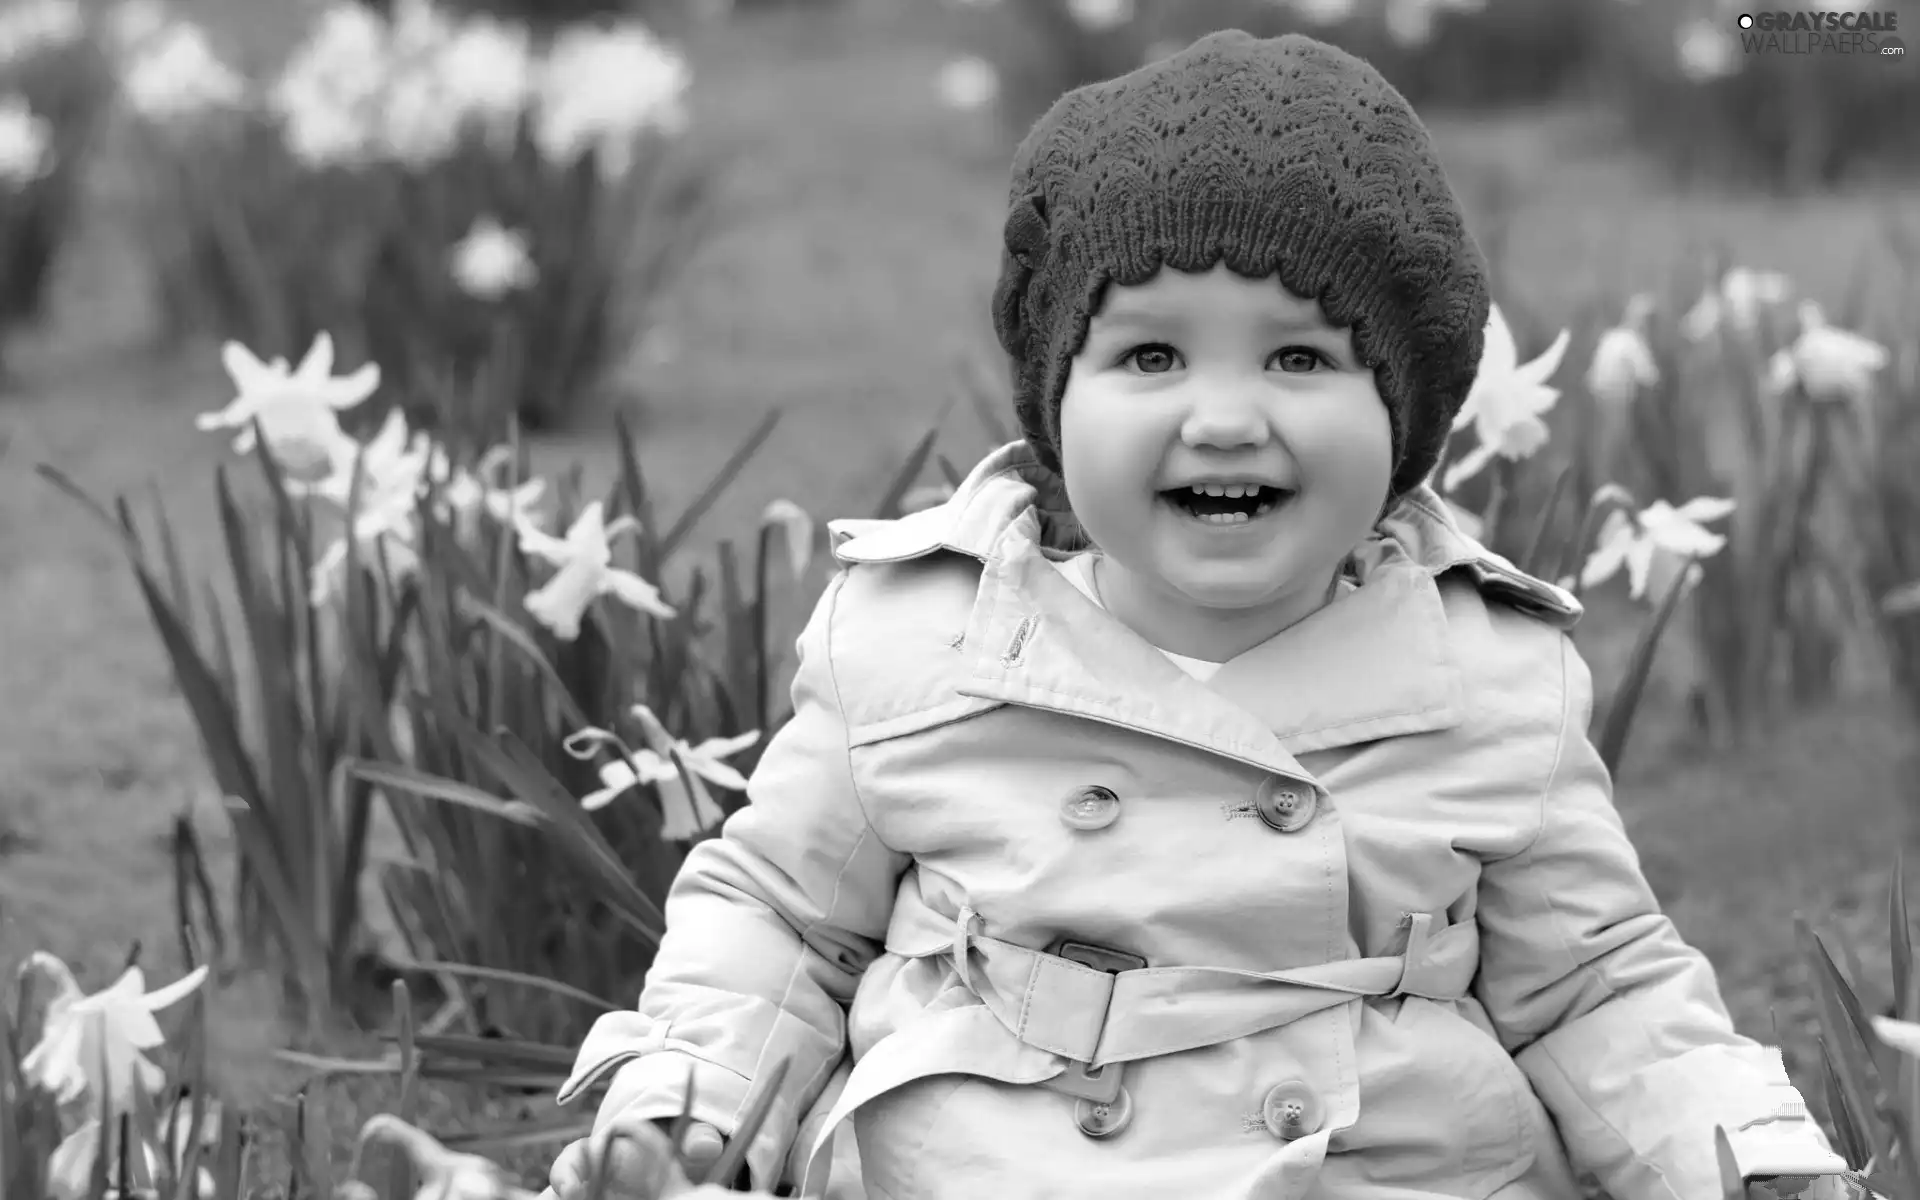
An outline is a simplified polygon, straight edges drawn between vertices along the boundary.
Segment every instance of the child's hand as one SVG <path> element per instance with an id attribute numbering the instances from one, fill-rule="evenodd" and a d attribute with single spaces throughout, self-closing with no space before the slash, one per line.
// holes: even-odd
<path id="1" fill-rule="evenodd" d="M 697 1122 L 689 1127 L 683 1145 L 688 1164 L 686 1172 L 676 1163 L 669 1137 L 671 1121 L 617 1118 L 591 1137 L 573 1142 L 564 1149 L 551 1167 L 549 1195 L 556 1200 L 585 1200 L 593 1194 L 594 1166 L 606 1177 L 605 1200 L 648 1200 L 655 1195 L 672 1196 L 692 1188 L 685 1175 L 704 1176 L 723 1152 L 726 1140 L 714 1126 Z"/>

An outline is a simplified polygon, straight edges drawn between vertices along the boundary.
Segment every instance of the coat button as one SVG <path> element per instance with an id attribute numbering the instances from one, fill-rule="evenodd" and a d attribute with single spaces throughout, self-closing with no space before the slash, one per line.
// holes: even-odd
<path id="1" fill-rule="evenodd" d="M 1114 1100 L 1104 1103 L 1083 1099 L 1077 1101 L 1075 1111 L 1076 1124 L 1087 1137 L 1098 1139 L 1109 1137 L 1121 1132 L 1131 1121 L 1132 1105 L 1129 1092 L 1122 1086 Z"/>
<path id="2" fill-rule="evenodd" d="M 1282 1140 L 1291 1140 L 1312 1134 L 1320 1129 L 1324 1116 L 1318 1095 L 1305 1081 L 1293 1079 L 1274 1086 L 1265 1096 L 1262 1107 L 1262 1119 L 1271 1133 Z"/>
<path id="3" fill-rule="evenodd" d="M 1284 833 L 1297 832 L 1311 822 L 1317 809 L 1317 801 L 1314 793 L 1309 789 L 1293 781 L 1270 776 L 1259 788 L 1256 797 L 1256 808 L 1262 820 L 1272 828 Z"/>
<path id="4" fill-rule="evenodd" d="M 1119 816 L 1119 798 L 1112 790 L 1100 785 L 1088 785 L 1072 791 L 1061 804 L 1061 819 L 1068 827 L 1080 830 L 1097 830 L 1111 825 Z"/>

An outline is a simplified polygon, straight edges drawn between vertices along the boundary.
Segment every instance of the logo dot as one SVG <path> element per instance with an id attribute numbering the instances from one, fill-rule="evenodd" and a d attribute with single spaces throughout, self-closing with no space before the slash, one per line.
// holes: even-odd
<path id="1" fill-rule="evenodd" d="M 1754 18 L 1749 14 L 1741 14 L 1737 20 L 1738 26 L 1742 29 L 1750 29 L 1754 24 Z"/>

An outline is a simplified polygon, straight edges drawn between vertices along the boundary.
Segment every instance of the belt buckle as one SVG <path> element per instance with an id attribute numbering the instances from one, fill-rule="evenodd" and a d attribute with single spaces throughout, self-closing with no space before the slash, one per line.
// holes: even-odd
<path id="1" fill-rule="evenodd" d="M 1083 1062 L 1069 1060 L 1067 1067 L 1061 1074 L 1043 1082 L 1049 1089 L 1098 1104 L 1112 1104 L 1121 1095 L 1123 1064 L 1110 1063 L 1096 1069 Z M 1111 974 L 1145 968 L 1148 960 L 1136 955 L 1072 939 L 1060 939 L 1047 948 L 1048 953 L 1089 968 Z"/>

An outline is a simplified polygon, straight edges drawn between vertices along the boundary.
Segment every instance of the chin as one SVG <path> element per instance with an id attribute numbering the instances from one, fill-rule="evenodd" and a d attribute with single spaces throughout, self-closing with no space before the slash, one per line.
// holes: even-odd
<path id="1" fill-rule="evenodd" d="M 1203 608 L 1223 610 L 1249 609 L 1273 602 L 1283 591 L 1272 583 L 1273 575 L 1268 572 L 1249 573 L 1231 572 L 1192 572 L 1178 572 L 1167 577 L 1177 592 L 1190 602 Z"/>

